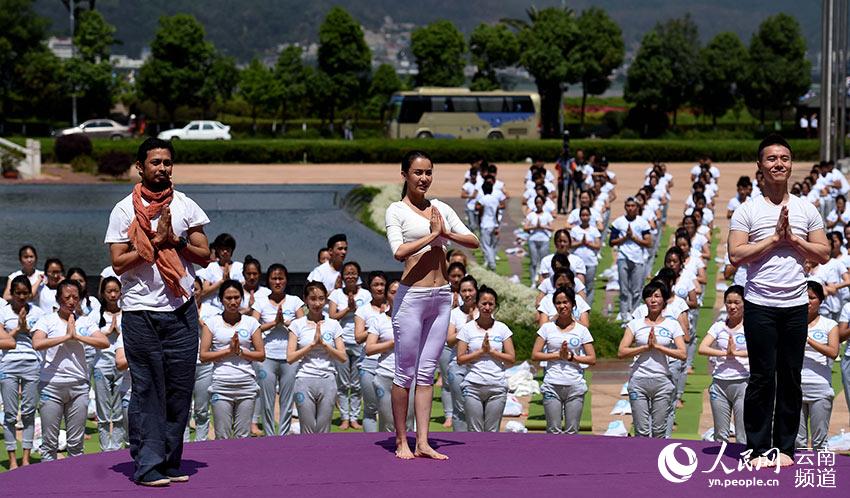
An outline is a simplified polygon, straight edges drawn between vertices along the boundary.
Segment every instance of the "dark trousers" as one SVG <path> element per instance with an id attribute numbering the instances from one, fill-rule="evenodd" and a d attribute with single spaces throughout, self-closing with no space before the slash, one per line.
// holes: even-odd
<path id="1" fill-rule="evenodd" d="M 801 372 L 807 335 L 807 305 L 783 308 L 762 306 L 746 301 L 744 308 L 744 326 L 750 369 L 750 374 L 744 399 L 744 419 L 748 448 L 753 450 L 753 457 L 760 455 L 773 448 L 793 458 L 802 404 Z"/>
<path id="2" fill-rule="evenodd" d="M 183 448 L 183 434 L 188 420 L 195 378 L 195 367 L 198 350 L 198 316 L 195 301 L 191 299 L 185 304 L 173 312 L 125 311 L 122 317 L 125 351 L 129 364 L 132 392 L 128 410 L 130 451 L 135 464 L 134 479 L 139 481 L 149 472 L 154 469 L 162 473 L 179 470 Z"/>

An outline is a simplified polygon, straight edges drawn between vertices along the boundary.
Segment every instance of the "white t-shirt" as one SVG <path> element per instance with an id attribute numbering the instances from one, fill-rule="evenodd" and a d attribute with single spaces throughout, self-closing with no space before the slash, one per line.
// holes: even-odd
<path id="1" fill-rule="evenodd" d="M 88 383 L 89 378 L 83 342 L 75 340 L 69 340 L 42 351 L 44 359 L 40 376 L 40 381 L 54 384 L 74 384 L 82 382 Z M 48 338 L 60 337 L 67 334 L 67 322 L 61 319 L 56 311 L 42 316 L 33 327 L 34 332 L 39 330 L 45 332 Z M 76 331 L 79 335 L 87 336 L 98 330 L 97 326 L 89 317 L 81 317 L 75 321 L 76 325 Z"/>
<path id="2" fill-rule="evenodd" d="M 459 330 L 457 336 L 458 340 L 465 342 L 468 346 L 468 352 L 474 352 L 480 349 L 486 332 L 488 334 L 491 351 L 503 352 L 503 342 L 512 336 L 511 330 L 503 323 L 497 320 L 489 330 L 482 330 L 475 321 L 470 321 Z M 489 354 L 485 354 L 470 364 L 464 382 L 492 386 L 506 386 L 506 379 L 504 373 L 504 365 Z"/>
<path id="3" fill-rule="evenodd" d="M 299 367 L 295 378 L 333 378 L 336 374 L 335 360 L 321 347 L 314 347 L 299 362 Z M 316 332 L 316 324 L 309 322 L 308 318 L 304 316 L 293 321 L 290 325 L 290 330 L 297 338 L 297 348 L 302 349 L 313 342 Z M 325 318 L 321 325 L 322 339 L 325 344 L 333 345 L 336 338 L 343 336 L 343 329 L 336 320 Z"/>
<path id="4" fill-rule="evenodd" d="M 581 241 L 584 237 L 589 242 L 594 243 L 599 241 L 603 237 L 598 229 L 592 223 L 585 229 L 579 225 L 575 225 L 570 229 L 570 234 L 573 241 Z M 573 253 L 581 259 L 585 266 L 598 266 L 598 251 L 586 246 L 580 246 L 572 249 Z"/>
<path id="5" fill-rule="evenodd" d="M 737 195 L 732 198 L 729 201 L 727 205 L 727 210 L 730 211 L 734 212 L 742 203 L 740 200 L 738 195 Z"/>
<path id="6" fill-rule="evenodd" d="M 826 221 L 831 222 L 837 221 L 836 225 L 829 231 L 838 231 L 843 233 L 845 225 L 850 224 L 850 209 L 846 209 L 840 216 L 834 208 L 828 215 Z"/>
<path id="7" fill-rule="evenodd" d="M 650 232 L 651 228 L 648 222 L 642 216 L 636 216 L 631 222 L 624 216 L 619 216 L 612 224 L 611 228 L 612 238 L 621 238 L 627 231 L 630 226 L 633 234 L 638 237 L 641 237 Z M 642 265 L 645 261 L 644 248 L 638 244 L 633 240 L 630 239 L 623 242 L 618 248 L 618 260 L 628 260 Z"/>
<path id="8" fill-rule="evenodd" d="M 364 323 L 367 332 L 367 334 L 370 328 L 372 318 L 380 314 L 380 312 L 375 310 L 370 301 L 369 302 L 359 307 L 355 313 L 355 317 L 359 317 Z M 374 369 L 377 365 L 377 362 L 380 356 L 379 354 L 370 355 L 366 355 L 364 350 L 364 361 L 361 362 L 361 368 L 368 369 L 367 371 L 374 371 Z"/>
<path id="9" fill-rule="evenodd" d="M 46 281 L 43 281 L 42 285 L 37 289 L 34 301 L 36 306 L 48 313 L 52 312 L 59 307 L 56 298 L 57 289 L 52 289 L 47 286 Z"/>
<path id="10" fill-rule="evenodd" d="M 368 333 L 378 337 L 378 342 L 385 342 L 394 339 L 392 322 L 389 316 L 385 313 L 377 313 L 369 317 L 367 324 Z M 390 378 L 394 377 L 395 369 L 394 348 L 379 354 L 378 365 L 374 374 L 384 377 Z"/>
<path id="11" fill-rule="evenodd" d="M 498 213 L 501 202 L 501 198 L 495 193 L 481 195 L 477 198 L 476 202 L 482 206 L 480 222 L 480 227 L 483 229 L 493 229 L 498 227 L 499 225 Z"/>
<path id="12" fill-rule="evenodd" d="M 588 329 L 576 321 L 569 330 L 560 329 L 555 322 L 547 322 L 539 328 L 536 334 L 545 340 L 544 352 L 551 353 L 558 353 L 563 343 L 567 342 L 568 348 L 576 355 L 586 355 L 583 344 L 592 343 L 593 339 Z M 557 360 L 547 360 L 547 364 L 544 382 L 551 385 L 569 385 L 584 384 L 584 378 L 582 364 L 559 359 Z"/>
<path id="13" fill-rule="evenodd" d="M 585 275 L 586 273 L 586 267 L 581 257 L 574 254 L 568 254 L 569 265 L 572 272 L 577 276 L 580 274 Z M 555 253 L 546 256 L 541 260 L 540 267 L 538 270 L 538 274 L 542 276 L 550 276 L 553 274 L 552 261 Z M 577 288 L 575 292 L 581 292 Z"/>
<path id="14" fill-rule="evenodd" d="M 35 350 L 32 345 L 32 334 L 35 325 L 38 321 L 46 312 L 34 305 L 29 305 L 29 309 L 26 316 L 26 320 L 30 333 L 18 332 L 14 337 L 16 345 L 13 349 L 7 350 L 0 350 L 0 357 L 3 363 L 7 364 L 13 361 L 26 361 L 30 360 L 41 361 L 41 354 Z M 7 332 L 18 328 L 19 323 L 18 314 L 14 312 L 13 308 L 9 305 L 0 307 L 0 322 Z M 1 366 L 0 371 L 4 371 Z"/>
<path id="15" fill-rule="evenodd" d="M 180 283 L 188 297 L 175 296 L 165 285 L 156 264 L 148 264 L 144 262 L 129 269 L 120 276 L 122 291 L 120 303 L 121 309 L 125 311 L 172 311 L 180 307 L 192 296 L 195 273 L 193 265 L 179 255 L 185 274 Z M 209 219 L 202 209 L 191 199 L 181 192 L 175 190 L 170 207 L 173 232 L 179 237 L 186 237 L 189 229 L 209 224 Z M 111 213 L 105 239 L 105 244 L 130 242 L 127 231 L 135 217 L 131 193 L 116 204 Z M 155 232 L 160 216 L 151 220 L 151 227 Z M 150 204 L 143 200 L 144 205 Z"/>
<path id="16" fill-rule="evenodd" d="M 100 275 L 102 279 L 109 277 L 111 277 L 120 278 L 115 272 L 113 267 L 110 265 L 106 267 L 101 271 Z"/>
<path id="17" fill-rule="evenodd" d="M 278 308 L 280 307 L 284 320 L 291 322 L 296 319 L 296 312 L 304 306 L 303 302 L 299 297 L 292 295 L 285 295 L 283 301 L 279 306 L 271 302 L 268 297 L 256 298 L 253 307 L 254 310 L 260 313 L 260 323 L 267 323 L 275 321 Z M 263 333 L 264 346 L 265 350 L 266 358 L 278 360 L 286 360 L 289 331 L 282 323 Z"/>
<path id="18" fill-rule="evenodd" d="M 340 275 L 340 271 L 336 270 L 330 263 L 330 261 L 327 261 L 316 267 L 308 274 L 307 281 L 310 282 L 316 281 L 321 282 L 325 285 L 327 293 L 329 293 L 335 289 L 337 281 Z"/>
<path id="19" fill-rule="evenodd" d="M 246 350 L 253 350 L 252 336 L 256 332 L 260 325 L 258 321 L 249 315 L 241 315 L 240 321 L 234 325 L 225 322 L 222 315 L 216 315 L 204 321 L 212 336 L 211 351 L 215 352 L 229 349 L 231 340 L 235 333 L 238 334 L 239 345 Z M 213 362 L 213 380 L 230 383 L 250 381 L 256 379 L 256 373 L 251 361 L 240 355 L 231 354 Z"/>
<path id="20" fill-rule="evenodd" d="M 94 363 L 94 368 L 101 370 L 112 370 L 116 368 L 115 358 L 116 344 L 121 335 L 122 330 L 121 323 L 122 314 L 120 310 L 116 313 L 112 313 L 108 311 L 103 311 L 103 316 L 105 323 L 103 327 L 99 327 L 99 330 L 106 336 L 110 343 L 109 347 L 102 349 L 96 349 Z M 108 333 L 112 327 L 113 316 L 116 316 L 117 333 Z M 96 315 L 92 315 L 92 320 L 99 326 L 100 313 Z"/>
<path id="21" fill-rule="evenodd" d="M 667 303 L 661 314 L 665 317 L 673 320 L 677 320 L 681 314 L 688 311 L 689 307 L 686 301 L 677 295 L 674 295 L 673 300 Z M 632 313 L 632 319 L 644 319 L 648 314 L 648 308 L 646 304 L 642 302 Z"/>
<path id="22" fill-rule="evenodd" d="M 553 301 L 553 294 L 547 294 L 543 298 L 538 306 L 537 311 L 538 311 L 553 319 L 557 316 L 557 310 Z M 587 303 L 581 296 L 576 295 L 575 298 L 576 302 L 573 308 L 572 315 L 574 320 L 579 320 L 582 314 L 590 311 L 591 307 Z"/>
<path id="23" fill-rule="evenodd" d="M 35 288 L 35 285 L 39 279 L 44 277 L 43 271 L 35 269 L 33 273 L 27 277 L 32 287 Z M 10 282 L 15 278 L 23 274 L 23 270 L 19 270 L 9 274 L 7 282 Z"/>
<path id="24" fill-rule="evenodd" d="M 557 205 L 555 203 L 552 199 L 547 197 L 542 207 L 544 213 L 552 214 L 557 209 Z M 530 198 L 526 203 L 527 208 L 532 211 L 537 210 L 534 202 L 534 198 Z"/>
<path id="25" fill-rule="evenodd" d="M 801 382 L 804 387 L 804 396 L 805 398 L 806 385 L 811 386 L 826 387 L 832 392 L 831 384 L 833 359 L 827 357 L 813 348 L 807 342 L 805 347 L 801 377 Z M 836 322 L 826 317 L 820 316 L 816 322 L 808 326 L 808 337 L 814 341 L 824 345 L 828 343 L 828 338 L 830 330 L 838 325 Z"/>
<path id="26" fill-rule="evenodd" d="M 749 376 L 749 362 L 747 357 L 740 357 L 736 356 L 732 357 L 725 356 L 721 357 L 711 356 L 708 361 L 712 366 L 712 375 L 715 379 L 724 380 L 736 380 L 747 379 Z M 707 332 L 707 334 L 715 339 L 711 346 L 717 349 L 727 350 L 730 339 L 735 341 L 735 349 L 746 351 L 747 347 L 743 326 L 743 322 L 733 329 L 729 328 L 724 321 L 718 321 L 713 324 Z"/>
<path id="27" fill-rule="evenodd" d="M 817 281 L 822 284 L 839 284 L 843 282 L 843 274 L 847 271 L 847 267 L 838 259 L 830 259 L 827 263 L 818 265 L 810 275 L 810 278 Z M 842 302 L 840 294 L 835 294 L 826 296 L 820 308 L 822 314 L 840 313 L 842 306 Z"/>
<path id="28" fill-rule="evenodd" d="M 629 322 L 627 326 L 635 336 L 635 345 L 640 346 L 647 345 L 650 331 L 654 328 L 657 344 L 671 348 L 675 347 L 674 340 L 677 336 L 681 338 L 684 334 L 678 322 L 665 316 L 663 321 L 656 325 L 647 324 L 645 319 L 636 319 Z M 669 377 L 671 374 L 668 363 L 669 357 L 657 349 L 653 349 L 637 355 L 631 366 L 631 378 L 637 378 Z"/>
<path id="29" fill-rule="evenodd" d="M 372 297 L 369 291 L 359 287 L 354 299 L 356 304 L 355 308 L 338 321 L 343 330 L 343 340 L 348 345 L 356 344 L 354 332 L 355 325 L 354 320 L 357 309 L 371 302 Z M 338 311 L 348 307 L 348 297 L 342 288 L 332 290 L 328 298 L 328 302 L 336 303 Z"/>
<path id="30" fill-rule="evenodd" d="M 224 280 L 223 268 L 219 263 L 214 261 L 198 272 L 198 276 L 208 284 L 214 284 Z M 228 279 L 236 280 L 244 284 L 243 267 L 243 263 L 236 261 L 232 261 L 230 272 Z M 218 296 L 218 290 L 202 299 L 202 304 L 207 304 L 223 312 L 223 306 Z"/>
<path id="31" fill-rule="evenodd" d="M 537 288 L 542 294 L 550 295 L 554 293 L 556 289 L 554 283 L 554 275 L 548 277 L 541 281 Z M 586 286 L 579 278 L 574 278 L 574 290 L 577 294 L 582 292 L 582 291 L 586 290 Z"/>
<path id="32" fill-rule="evenodd" d="M 390 245 L 394 256 L 402 244 L 420 239 L 430 234 L 430 220 L 415 212 L 404 201 L 398 201 L 391 204 L 387 209 L 385 217 L 387 238 Z M 463 235 L 472 233 L 460 220 L 452 208 L 446 204 L 436 199 L 431 199 L 431 205 L 436 208 L 443 217 L 444 227 L 454 233 Z M 415 253 L 417 254 L 428 252 L 432 246 L 445 248 L 446 239 L 439 237 Z"/>
<path id="33" fill-rule="evenodd" d="M 476 185 L 468 181 L 462 185 L 462 191 L 468 196 L 466 200 L 466 204 L 465 206 L 467 210 L 475 210 L 476 199 L 478 196 L 480 191 Z"/>
<path id="34" fill-rule="evenodd" d="M 541 228 L 536 228 L 539 219 L 541 227 L 550 226 L 554 219 L 550 213 L 544 211 L 539 214 L 535 212 L 529 212 L 526 217 L 526 221 L 530 226 L 535 227 L 528 231 L 529 235 L 528 240 L 533 241 L 548 242 L 552 233 L 551 229 Z"/>
<path id="35" fill-rule="evenodd" d="M 803 269 L 804 257 L 786 242 L 780 241 L 768 253 L 748 263 L 747 284 L 745 290 L 745 298 L 749 301 L 762 306 L 781 307 L 789 307 L 807 304 L 806 282 Z M 751 244 L 773 236 L 782 206 L 774 205 L 762 196 L 748 200 L 735 211 L 730 223 L 730 231 L 746 232 Z M 792 233 L 799 237 L 806 238 L 810 232 L 824 229 L 823 219 L 813 205 L 794 196 L 789 196 L 788 205 L 789 222 Z"/>
<path id="36" fill-rule="evenodd" d="M 581 224 L 580 213 L 580 208 L 575 208 L 568 214 L 567 223 L 569 225 L 577 226 Z M 601 212 L 597 209 L 591 206 L 590 211 L 590 216 L 589 225 L 595 227 L 598 223 L 602 222 L 603 218 Z"/>

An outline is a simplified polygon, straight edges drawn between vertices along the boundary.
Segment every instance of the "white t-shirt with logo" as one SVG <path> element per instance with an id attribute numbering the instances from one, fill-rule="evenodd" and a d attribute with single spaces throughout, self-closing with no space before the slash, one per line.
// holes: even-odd
<path id="1" fill-rule="evenodd" d="M 494 321 L 493 326 L 488 330 L 482 330 L 476 321 L 470 321 L 460 329 L 457 336 L 458 340 L 465 342 L 468 346 L 468 352 L 473 353 L 481 348 L 485 334 L 488 334 L 491 351 L 503 352 L 503 342 L 512 336 L 511 330 L 503 323 L 499 321 Z M 465 382 L 482 385 L 506 386 L 506 379 L 504 373 L 505 368 L 503 364 L 487 353 L 470 364 L 465 378 Z"/>
<path id="2" fill-rule="evenodd" d="M 499 226 L 498 213 L 501 200 L 499 196 L 495 193 L 480 195 L 477 199 L 477 203 L 481 205 L 483 209 L 481 213 L 480 226 L 483 229 L 494 229 Z"/>
<path id="3" fill-rule="evenodd" d="M 637 237 L 642 237 L 647 233 L 651 232 L 651 228 L 648 222 L 642 216 L 636 216 L 631 222 L 624 216 L 619 216 L 612 224 L 612 238 L 616 239 L 622 237 L 627 231 L 630 226 L 633 234 Z M 645 260 L 644 248 L 633 240 L 629 239 L 618 246 L 618 260 L 628 260 L 636 263 L 643 264 Z"/>
<path id="4" fill-rule="evenodd" d="M 241 315 L 240 321 L 234 325 L 225 322 L 222 315 L 216 315 L 204 321 L 212 336 L 211 351 L 215 352 L 228 349 L 234 333 L 238 335 L 239 345 L 246 350 L 253 350 L 252 336 L 256 332 L 260 325 L 256 319 L 247 315 Z M 256 374 L 251 361 L 240 355 L 231 354 L 213 362 L 213 380 L 227 383 L 240 382 L 255 380 Z"/>
<path id="5" fill-rule="evenodd" d="M 214 284 L 225 279 L 223 268 L 218 262 L 214 261 L 198 272 L 198 276 L 208 284 Z M 236 261 L 232 261 L 230 272 L 227 278 L 238 281 L 244 285 L 243 267 L 243 263 Z M 202 299 L 202 305 L 209 305 L 221 312 L 225 310 L 218 296 L 218 290 Z"/>
<path id="6" fill-rule="evenodd" d="M 285 295 L 283 302 L 278 305 L 271 302 L 267 297 L 255 298 L 253 309 L 260 313 L 260 323 L 267 323 L 275 321 L 278 308 L 280 307 L 284 320 L 291 322 L 296 319 L 296 312 L 304 306 L 303 302 L 299 297 L 292 295 Z M 282 323 L 263 333 L 264 346 L 265 350 L 266 358 L 285 361 L 287 356 L 287 350 L 289 331 Z"/>
<path id="7" fill-rule="evenodd" d="M 195 273 L 193 265 L 180 254 L 180 258 L 185 274 L 180 283 L 188 297 L 177 296 L 167 289 L 156 265 L 144 262 L 129 269 L 120 276 L 122 290 L 120 304 L 122 311 L 172 311 L 183 305 L 192 296 Z M 173 232 L 177 237 L 187 237 L 189 229 L 209 224 L 209 219 L 202 209 L 191 199 L 181 192 L 175 190 L 170 207 Z M 131 193 L 116 204 L 111 213 L 105 239 L 105 244 L 130 242 L 127 231 L 135 217 Z M 151 228 L 156 231 L 160 216 L 151 219 Z M 144 205 L 150 204 L 143 200 Z"/>
<path id="8" fill-rule="evenodd" d="M 81 382 L 88 383 L 89 377 L 83 342 L 75 340 L 68 340 L 60 344 L 42 351 L 44 360 L 40 376 L 40 381 L 54 384 L 75 384 Z M 54 338 L 63 336 L 67 334 L 67 322 L 61 319 L 56 311 L 42 316 L 33 327 L 33 332 L 40 330 L 46 333 L 47 338 Z M 98 330 L 97 324 L 87 317 L 81 317 L 75 321 L 77 335 L 88 336 Z"/>
<path id="9" fill-rule="evenodd" d="M 37 361 L 41 361 L 41 354 L 33 348 L 32 341 L 32 335 L 35 325 L 41 317 L 46 314 L 43 310 L 34 305 L 29 305 L 29 309 L 26 316 L 26 322 L 30 333 L 18 332 L 14 337 L 16 345 L 13 349 L 7 350 L 0 350 L 0 358 L 2 358 L 2 363 L 8 363 L 14 361 L 29 361 L 33 360 Z M 0 307 L 0 323 L 5 329 L 8 332 L 19 327 L 19 318 L 17 313 L 15 313 L 11 305 Z M 1 366 L 0 371 L 4 371 Z"/>
<path id="10" fill-rule="evenodd" d="M 749 262 L 745 295 L 746 300 L 762 306 L 779 307 L 793 307 L 807 304 L 807 287 L 803 266 L 805 257 L 790 246 L 788 242 L 780 241 L 765 254 Z M 773 204 L 763 196 L 746 200 L 734 213 L 730 223 L 730 231 L 739 231 L 748 234 L 749 243 L 755 243 L 773 235 L 782 206 Z M 824 223 L 816 208 L 811 204 L 794 196 L 789 196 L 788 205 L 789 226 L 793 234 L 805 239 L 811 231 L 824 230 Z"/>
<path id="11" fill-rule="evenodd" d="M 554 319 L 558 313 L 553 301 L 554 294 L 547 294 L 543 298 L 538 306 L 537 311 L 543 313 L 551 319 Z M 576 295 L 575 298 L 576 303 L 572 311 L 573 320 L 579 320 L 582 314 L 591 310 L 591 308 L 585 300 L 580 296 Z"/>
<path id="12" fill-rule="evenodd" d="M 662 322 L 656 325 L 648 324 L 645 319 L 636 319 L 629 322 L 627 326 L 634 334 L 636 346 L 645 346 L 648 342 L 650 331 L 654 329 L 656 344 L 671 348 L 675 347 L 674 340 L 677 336 L 681 338 L 684 334 L 678 322 L 665 316 Z M 669 356 L 656 349 L 652 349 L 637 355 L 631 366 L 631 377 L 636 379 L 643 378 L 669 377 L 671 373 L 669 369 Z"/>
<path id="13" fill-rule="evenodd" d="M 299 362 L 299 367 L 295 378 L 333 378 L 336 374 L 335 359 L 331 357 L 323 347 L 317 346 L 310 350 Z M 290 325 L 290 329 L 297 339 L 297 349 L 302 349 L 313 342 L 316 332 L 316 324 L 308 321 L 308 317 L 304 316 L 293 321 Z M 343 329 L 336 320 L 325 318 L 321 324 L 322 341 L 327 344 L 333 346 L 337 337 L 342 337 Z"/>
<path id="14" fill-rule="evenodd" d="M 109 347 L 95 350 L 94 368 L 104 371 L 112 371 L 116 369 L 115 356 L 116 348 L 116 344 L 121 336 L 122 330 L 121 321 L 122 313 L 120 310 L 114 314 L 108 311 L 103 311 L 104 326 L 98 328 L 107 338 L 109 342 Z M 113 317 L 115 317 L 117 329 L 116 333 L 109 333 L 112 327 Z M 91 316 L 99 327 L 100 314 Z"/>
<path id="15" fill-rule="evenodd" d="M 730 357 L 726 356 L 720 357 L 712 356 L 708 360 L 712 366 L 712 375 L 715 379 L 724 380 L 740 380 L 749 378 L 749 362 L 747 357 L 742 357 L 736 356 Z M 736 350 L 743 351 L 747 350 L 746 338 L 744 333 L 743 322 L 733 329 L 730 329 L 724 321 L 718 321 L 713 324 L 707 332 L 707 334 L 715 339 L 711 346 L 716 349 L 727 350 L 728 346 L 729 340 L 734 340 Z"/>
<path id="16" fill-rule="evenodd" d="M 807 398 L 807 394 L 817 394 L 834 395 L 831 385 L 833 359 L 827 357 L 813 348 L 807 342 L 805 347 L 801 377 L 801 382 L 803 386 L 804 398 Z M 838 325 L 834 320 L 820 316 L 816 322 L 808 325 L 808 338 L 823 345 L 827 344 L 830 330 Z"/>
<path id="17" fill-rule="evenodd" d="M 588 329 L 575 321 L 571 329 L 567 330 L 559 328 L 555 322 L 547 322 L 538 329 L 537 335 L 545 341 L 544 352 L 551 353 L 558 353 L 563 343 L 567 342 L 568 348 L 576 355 L 586 355 L 584 344 L 592 343 L 593 339 Z M 547 360 L 547 364 L 544 382 L 551 385 L 575 385 L 584 383 L 583 366 L 577 362 L 558 359 L 556 360 Z"/>
<path id="18" fill-rule="evenodd" d="M 356 344 L 354 332 L 355 326 L 354 320 L 357 309 L 371 302 L 372 297 L 369 291 L 359 287 L 354 297 L 355 303 L 355 308 L 338 321 L 343 330 L 343 339 L 346 345 Z M 338 311 L 348 307 L 348 296 L 342 288 L 332 290 L 327 301 L 335 303 Z"/>
<path id="19" fill-rule="evenodd" d="M 390 317 L 385 313 L 377 313 L 369 317 L 367 324 L 368 334 L 375 335 L 378 337 L 378 342 L 385 342 L 394 339 L 392 321 Z M 395 369 L 394 348 L 379 354 L 378 364 L 374 375 L 390 378 L 394 378 Z"/>

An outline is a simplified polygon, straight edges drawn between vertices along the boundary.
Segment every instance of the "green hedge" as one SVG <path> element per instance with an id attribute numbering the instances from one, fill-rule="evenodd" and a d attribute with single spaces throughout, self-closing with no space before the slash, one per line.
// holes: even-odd
<path id="1" fill-rule="evenodd" d="M 351 141 L 337 140 L 254 139 L 210 142 L 196 141 L 175 141 L 178 163 L 290 163 L 306 161 L 313 163 L 397 163 L 404 153 L 412 149 L 423 149 L 429 152 L 436 162 L 468 162 L 479 154 L 495 162 L 519 162 L 530 156 L 539 156 L 551 161 L 558 155 L 561 145 L 560 140 L 406 140 L 368 139 Z M 716 161 L 754 161 L 758 140 L 670 140 L 582 139 L 571 142 L 573 149 L 580 148 L 606 156 L 610 162 L 647 162 L 655 159 L 663 161 L 693 161 L 702 154 L 709 154 Z M 111 150 L 134 154 L 140 141 L 136 140 L 113 141 L 105 140 L 93 140 L 95 160 Z M 808 161 L 818 159 L 819 144 L 818 140 L 791 140 L 796 160 Z M 53 139 L 42 139 L 43 162 L 54 162 Z"/>

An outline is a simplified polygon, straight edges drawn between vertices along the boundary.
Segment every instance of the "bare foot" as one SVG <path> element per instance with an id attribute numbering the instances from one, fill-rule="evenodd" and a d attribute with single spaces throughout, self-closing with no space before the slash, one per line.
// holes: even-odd
<path id="1" fill-rule="evenodd" d="M 793 465 L 794 465 L 794 461 L 790 456 L 780 452 L 778 460 L 778 465 L 781 467 L 787 467 Z"/>
<path id="2" fill-rule="evenodd" d="M 18 465 L 16 459 L 12 459 L 14 460 L 10 460 L 9 470 L 14 470 L 18 468 Z"/>
<path id="3" fill-rule="evenodd" d="M 256 423 L 252 423 L 251 428 L 251 436 L 255 437 L 259 437 L 263 436 L 263 432 L 261 431 Z"/>
<path id="4" fill-rule="evenodd" d="M 453 423 L 452 420 L 452 418 L 447 418 L 443 424 L 443 427 L 447 428 L 451 428 Z"/>
<path id="5" fill-rule="evenodd" d="M 437 460 L 447 460 L 449 457 L 445 455 L 438 452 L 426 444 L 427 445 L 417 445 L 417 448 L 415 452 L 415 457 L 420 457 L 429 458 Z"/>
<path id="6" fill-rule="evenodd" d="M 407 442 L 406 439 L 404 441 L 400 442 L 397 441 L 397 448 L 395 454 L 397 458 L 406 460 L 413 459 L 415 455 L 411 451 Z"/>
<path id="7" fill-rule="evenodd" d="M 339 425 L 340 430 L 348 430 L 350 427 L 349 421 L 345 420 Z"/>
<path id="8" fill-rule="evenodd" d="M 360 423 L 355 420 L 352 420 L 350 423 L 352 429 L 359 430 L 363 428 L 363 427 Z"/>
<path id="9" fill-rule="evenodd" d="M 771 468 L 775 466 L 774 460 L 766 456 L 761 456 L 750 460 L 750 464 L 753 468 L 757 469 L 766 468 Z"/>
<path id="10" fill-rule="evenodd" d="M 684 405 L 684 404 L 683 400 L 679 399 L 681 400 L 677 400 L 676 405 L 676 409 L 679 409 L 683 407 Z"/>
<path id="11" fill-rule="evenodd" d="M 30 461 L 29 460 L 26 460 L 22 461 L 21 467 L 22 466 L 28 466 L 30 465 Z"/>
<path id="12" fill-rule="evenodd" d="M 85 434 L 84 436 L 84 440 L 91 440 L 92 438 L 93 437 L 89 434 Z"/>

